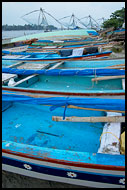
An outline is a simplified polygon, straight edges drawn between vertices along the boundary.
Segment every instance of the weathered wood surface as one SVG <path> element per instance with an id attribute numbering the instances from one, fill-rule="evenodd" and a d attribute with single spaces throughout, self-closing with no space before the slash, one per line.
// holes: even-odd
<path id="1" fill-rule="evenodd" d="M 55 69 L 64 63 L 64 61 L 60 61 L 62 62 L 59 62 L 54 65 L 50 68 L 49 69 L 49 70 L 54 69 Z"/>
<path id="2" fill-rule="evenodd" d="M 28 49 L 28 45 L 24 46 L 22 46 L 10 48 L 4 49 L 4 50 L 12 52 L 23 52 L 27 50 Z"/>
<path id="3" fill-rule="evenodd" d="M 123 116 L 117 116 L 101 117 L 76 117 L 74 116 L 70 117 L 66 117 L 63 121 L 63 117 L 57 116 L 52 116 L 52 120 L 55 121 L 62 121 L 69 122 L 67 121 L 74 122 L 90 122 L 94 123 L 99 122 L 107 122 L 118 123 L 125 122 L 125 117 Z"/>
<path id="4" fill-rule="evenodd" d="M 2 84 L 6 83 L 7 82 L 12 78 L 17 78 L 18 77 L 17 74 L 12 74 L 6 73 L 2 73 Z"/>
<path id="5" fill-rule="evenodd" d="M 104 29 L 101 33 L 100 31 L 100 36 L 101 36 L 106 33 L 114 30 L 114 27 L 110 27 L 112 28 L 109 28 L 105 30 Z"/>
<path id="6" fill-rule="evenodd" d="M 96 77 L 90 80 L 95 81 L 108 80 L 121 78 L 125 78 L 125 75 L 121 75 L 119 76 L 110 76 L 100 77 Z"/>
<path id="7" fill-rule="evenodd" d="M 50 64 L 43 64 L 39 63 L 41 64 L 37 63 L 25 63 L 17 67 L 17 69 L 21 69 L 32 70 L 39 70 L 47 68 L 49 65 Z"/>

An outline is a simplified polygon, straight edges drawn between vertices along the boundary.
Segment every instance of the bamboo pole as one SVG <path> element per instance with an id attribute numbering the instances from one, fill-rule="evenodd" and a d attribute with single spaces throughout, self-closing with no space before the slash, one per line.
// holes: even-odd
<path id="1" fill-rule="evenodd" d="M 60 121 L 75 122 L 92 122 L 92 123 L 96 122 L 94 123 L 99 122 L 103 122 L 118 123 L 125 122 L 125 116 L 117 116 L 103 117 L 76 117 L 74 116 L 70 117 L 66 117 L 63 121 L 63 117 L 56 116 L 52 116 L 52 120 L 55 121 Z"/>
<path id="2" fill-rule="evenodd" d="M 111 76 L 97 77 L 90 80 L 95 81 L 108 80 L 121 78 L 125 78 L 125 75 L 120 75 L 118 76 Z"/>

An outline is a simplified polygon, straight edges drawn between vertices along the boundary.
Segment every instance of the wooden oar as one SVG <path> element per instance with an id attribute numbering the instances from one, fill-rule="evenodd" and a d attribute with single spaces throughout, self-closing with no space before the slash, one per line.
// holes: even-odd
<path id="1" fill-rule="evenodd" d="M 52 120 L 55 121 L 63 121 L 69 122 L 67 121 L 74 122 L 93 122 L 91 123 L 98 122 L 107 122 L 118 123 L 125 122 L 125 116 L 117 116 L 103 117 L 74 117 L 76 116 L 69 117 L 65 117 L 64 121 L 63 119 L 63 117 L 57 116 L 52 116 Z"/>

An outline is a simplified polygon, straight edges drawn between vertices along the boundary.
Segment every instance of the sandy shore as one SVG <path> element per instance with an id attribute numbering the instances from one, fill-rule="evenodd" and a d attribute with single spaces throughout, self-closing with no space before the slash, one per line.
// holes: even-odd
<path id="1" fill-rule="evenodd" d="M 74 185 L 62 183 L 50 181 L 37 179 L 28 177 L 27 176 L 23 176 L 18 174 L 16 174 L 9 172 L 2 171 L 2 188 L 88 188 L 86 187 L 85 187 Z"/>

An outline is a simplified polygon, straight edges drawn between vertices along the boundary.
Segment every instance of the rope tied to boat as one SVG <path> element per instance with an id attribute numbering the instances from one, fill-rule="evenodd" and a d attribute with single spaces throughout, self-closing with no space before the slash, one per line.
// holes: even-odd
<path id="1" fill-rule="evenodd" d="M 61 69 L 58 74 L 59 74 L 59 77 L 62 71 Z"/>
<path id="2" fill-rule="evenodd" d="M 94 78 L 96 78 L 97 74 L 96 73 L 96 69 L 94 69 Z M 94 85 L 94 81 L 92 81 L 93 86 Z M 97 80 L 96 83 L 97 85 Z"/>
<path id="3" fill-rule="evenodd" d="M 64 105 L 65 106 L 63 116 L 63 121 L 65 118 L 66 110 L 69 104 L 68 99 L 69 101 L 69 97 L 68 96 L 65 100 Z M 52 111 L 59 107 L 63 106 L 62 102 L 61 105 L 54 105 L 50 107 L 50 111 Z"/>
<path id="4" fill-rule="evenodd" d="M 63 116 L 63 121 L 65 119 L 65 115 L 67 107 L 69 104 L 68 103 L 69 97 L 66 98 L 66 99 L 64 111 Z"/>
<path id="5" fill-rule="evenodd" d="M 120 139 L 114 134 L 111 132 L 103 132 L 100 137 L 100 144 L 101 142 L 102 136 L 107 133 L 112 134 L 119 142 L 121 146 L 121 144 Z"/>
<path id="6" fill-rule="evenodd" d="M 81 70 L 76 71 L 75 75 L 76 74 L 77 76 L 80 72 L 80 71 Z"/>

